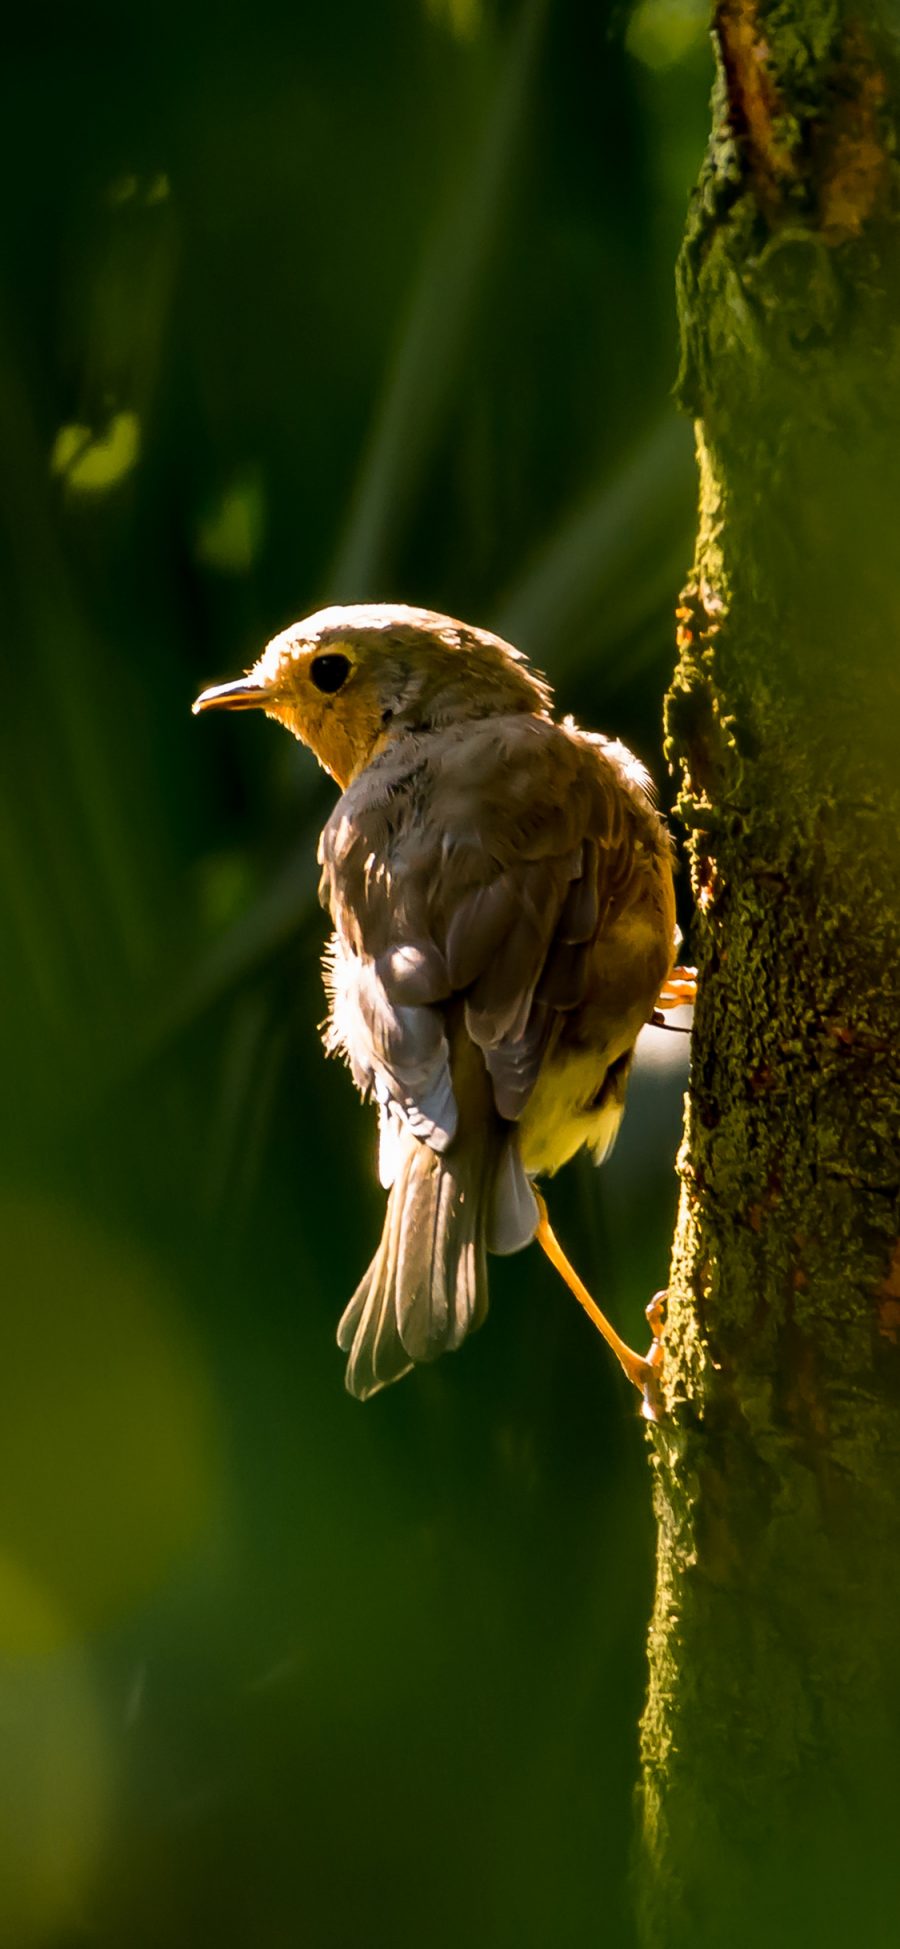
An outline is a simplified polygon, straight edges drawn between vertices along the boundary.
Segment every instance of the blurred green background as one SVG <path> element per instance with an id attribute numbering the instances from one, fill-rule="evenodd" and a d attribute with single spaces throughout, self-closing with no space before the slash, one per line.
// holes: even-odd
<path id="1" fill-rule="evenodd" d="M 557 682 L 561 706 L 634 744 L 661 782 L 660 704 L 672 658 L 671 610 L 690 555 L 694 491 L 690 436 L 668 397 L 677 361 L 672 272 L 688 191 L 705 143 L 710 63 L 702 10 L 688 0 L 640 0 L 638 8 L 451 0 L 207 8 L 164 0 L 152 10 L 92 7 L 20 15 L 4 65 L 0 351 L 4 683 L 0 743 L 3 1334 L 0 1436 L 0 1943 L 62 1949 L 155 1945 L 629 1945 L 627 1862 L 653 1556 L 647 1473 L 635 1403 L 606 1351 L 537 1252 L 493 1264 L 491 1320 L 469 1346 L 362 1408 L 345 1396 L 333 1329 L 381 1228 L 373 1117 L 322 1053 L 315 839 L 334 792 L 306 754 L 264 720 L 191 721 L 195 691 L 246 666 L 272 632 L 326 600 L 388 598 L 439 607 L 510 634 Z M 611 1164 L 571 1166 L 551 1194 L 556 1226 L 617 1323 L 640 1340 L 643 1306 L 666 1274 L 686 1044 L 656 1033 Z"/>

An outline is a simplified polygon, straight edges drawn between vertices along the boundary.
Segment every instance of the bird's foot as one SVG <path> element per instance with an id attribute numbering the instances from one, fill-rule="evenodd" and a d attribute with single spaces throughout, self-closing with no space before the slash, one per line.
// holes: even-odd
<path id="1" fill-rule="evenodd" d="M 646 1316 L 653 1336 L 651 1346 L 645 1358 L 646 1378 L 642 1388 L 642 1417 L 649 1421 L 659 1421 L 662 1409 L 660 1385 L 664 1355 L 664 1342 L 668 1289 L 663 1289 L 655 1294 L 646 1308 Z"/>
<path id="2" fill-rule="evenodd" d="M 696 999 L 697 985 L 696 969 L 679 966 L 672 969 L 661 989 L 656 1004 L 656 1010 L 665 1011 L 688 1005 L 693 1005 Z"/>

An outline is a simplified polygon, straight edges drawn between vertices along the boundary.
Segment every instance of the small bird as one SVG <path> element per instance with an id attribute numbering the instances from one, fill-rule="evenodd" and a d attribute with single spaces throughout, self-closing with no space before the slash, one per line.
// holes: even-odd
<path id="1" fill-rule="evenodd" d="M 324 965 L 330 1006 L 325 1047 L 345 1057 L 359 1091 L 379 1106 L 381 1180 L 389 1195 L 381 1244 L 338 1325 L 348 1390 L 361 1400 L 460 1343 L 486 1317 L 488 1253 L 513 1254 L 536 1237 L 640 1389 L 647 1390 L 654 1364 L 626 1347 L 582 1284 L 554 1236 L 535 1177 L 552 1174 L 584 1145 L 600 1163 L 616 1140 L 637 1034 L 655 1010 L 686 1000 L 690 981 L 672 966 L 676 940 L 671 843 L 642 766 L 622 744 L 554 718 L 551 687 L 518 650 L 491 633 L 433 612 L 397 604 L 325 608 L 276 635 L 244 678 L 202 692 L 193 711 L 260 708 L 308 746 L 342 791 L 319 840 L 320 894 L 335 927 Z"/>

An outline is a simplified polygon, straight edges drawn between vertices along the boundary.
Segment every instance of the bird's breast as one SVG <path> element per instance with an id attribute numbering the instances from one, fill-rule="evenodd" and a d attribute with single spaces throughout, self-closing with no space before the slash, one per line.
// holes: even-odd
<path id="1" fill-rule="evenodd" d="M 607 1088 L 607 1079 L 621 1074 L 618 1065 L 630 1055 L 630 1045 L 616 1055 L 597 1049 L 574 1051 L 558 1050 L 546 1060 L 520 1123 L 520 1152 L 526 1172 L 533 1175 L 552 1175 L 585 1145 L 599 1161 L 608 1154 L 615 1140 L 624 1107 L 624 1074 L 621 1088 Z"/>

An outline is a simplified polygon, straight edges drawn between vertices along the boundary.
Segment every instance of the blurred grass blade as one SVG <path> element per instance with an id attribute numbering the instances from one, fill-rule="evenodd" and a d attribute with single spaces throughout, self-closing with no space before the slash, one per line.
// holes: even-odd
<path id="1" fill-rule="evenodd" d="M 145 1060 L 166 1043 L 190 1029 L 204 1014 L 238 989 L 290 943 L 317 908 L 318 869 L 317 862 L 317 831 L 308 832 L 277 874 L 241 916 L 208 948 L 178 994 L 152 1023 L 142 1053 Z"/>
<path id="2" fill-rule="evenodd" d="M 347 527 L 327 580 L 330 601 L 359 600 L 380 592 L 382 578 L 445 416 L 466 338 L 487 282 L 493 247 L 511 188 L 520 138 L 527 116 L 547 0 L 525 0 L 507 50 L 500 55 L 497 88 L 489 107 L 483 136 L 460 183 L 454 184 L 446 213 L 426 249 L 352 499 Z"/>
<path id="3" fill-rule="evenodd" d="M 671 575 L 672 605 L 689 559 L 691 523 L 696 497 L 692 438 L 687 424 L 668 412 L 641 441 L 628 460 L 587 503 L 569 512 L 556 533 L 498 606 L 493 621 L 501 633 L 539 659 L 550 654 L 555 678 L 568 675 L 586 658 L 596 658 L 599 645 L 637 632 L 664 599 Z"/>
<path id="4" fill-rule="evenodd" d="M 260 1059 L 270 1027 L 270 1002 L 265 992 L 250 992 L 236 1002 L 231 1015 L 228 1032 L 222 1042 L 220 1083 L 210 1115 L 206 1145 L 201 1157 L 201 1199 L 207 1218 L 219 1218 L 228 1205 L 246 1136 L 245 1126 L 246 1108 L 261 1066 Z"/>
<path id="5" fill-rule="evenodd" d="M 175 232 L 155 213 L 126 239 L 107 212 L 93 276 L 87 281 L 90 331 L 71 324 L 79 359 L 85 423 L 60 430 L 49 452 L 38 430 L 42 382 L 30 350 L 20 351 L 4 318 L 0 322 L 0 443 L 7 462 L 0 485 L 0 509 L 17 580 L 12 613 L 21 619 L 16 654 L 40 703 L 41 748 L 56 788 L 47 794 L 46 824 L 50 856 L 76 855 L 79 928 L 84 941 L 103 943 L 93 962 L 114 971 L 118 957 L 132 972 L 149 959 L 152 930 L 139 869 L 140 843 L 131 823 L 122 752 L 111 730 L 107 706 L 112 662 L 91 626 L 65 545 L 77 534 L 60 503 L 60 495 L 88 489 L 98 501 L 128 478 L 137 461 L 143 421 L 152 400 L 171 303 Z M 93 547 L 102 530 L 84 527 Z M 64 295 L 77 311 L 77 298 L 67 290 Z"/>

